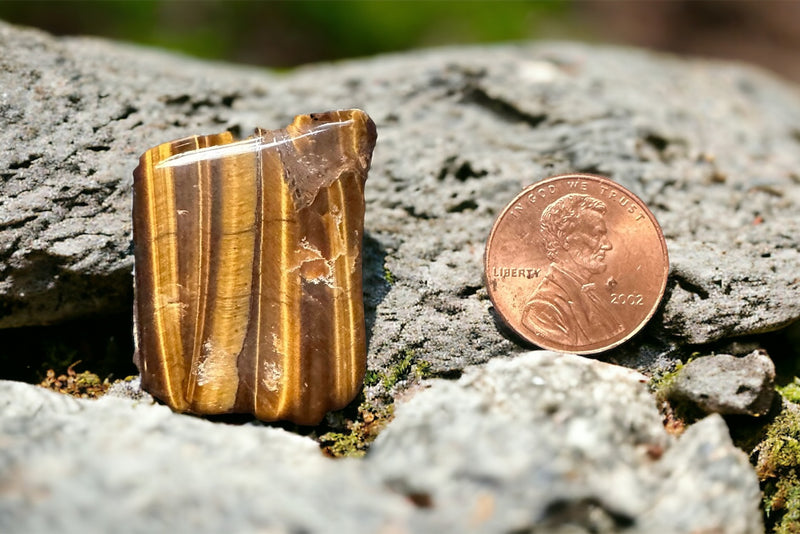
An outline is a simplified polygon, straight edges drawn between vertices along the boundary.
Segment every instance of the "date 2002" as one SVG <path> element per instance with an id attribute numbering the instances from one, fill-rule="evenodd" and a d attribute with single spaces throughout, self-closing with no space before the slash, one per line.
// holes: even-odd
<path id="1" fill-rule="evenodd" d="M 644 306 L 644 299 L 642 294 L 633 294 L 615 293 L 611 293 L 611 304 L 625 305 L 636 306 Z"/>

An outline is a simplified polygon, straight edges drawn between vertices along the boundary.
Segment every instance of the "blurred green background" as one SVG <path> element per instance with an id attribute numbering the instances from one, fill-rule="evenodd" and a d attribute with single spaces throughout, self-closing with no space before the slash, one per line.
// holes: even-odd
<path id="1" fill-rule="evenodd" d="M 95 35 L 171 49 L 200 57 L 283 68 L 311 62 L 333 60 L 438 45 L 484 43 L 529 39 L 566 39 L 636 45 L 673 52 L 742 60 L 761 64 L 789 78 L 800 81 L 800 1 L 693 0 L 651 1 L 592 0 L 508 1 L 274 1 L 270 2 L 209 0 L 199 2 L 156 0 L 124 1 L 0 1 L 0 18 L 10 22 L 38 27 L 58 35 Z"/>
<path id="2" fill-rule="evenodd" d="M 369 55 L 383 52 L 457 42 L 487 42 L 536 37 L 548 33 L 548 26 L 570 20 L 570 3 L 562 0 L 543 2 L 517 1 L 474 2 L 321 1 L 273 1 L 269 2 L 208 0 L 199 2 L 155 0 L 106 2 L 61 2 L 13 1 L 0 4 L 0 15 L 7 20 L 40 27 L 57 34 L 87 34 L 100 35 L 178 50 L 197 56 L 281 67 L 287 67 L 308 62 Z"/>

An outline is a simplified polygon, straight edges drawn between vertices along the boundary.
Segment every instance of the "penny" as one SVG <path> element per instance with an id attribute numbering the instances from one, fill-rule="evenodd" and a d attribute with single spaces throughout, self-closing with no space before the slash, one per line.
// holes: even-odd
<path id="1" fill-rule="evenodd" d="M 607 178 L 588 174 L 567 174 L 546 179 L 525 188 L 499 215 L 489 236 L 485 254 L 485 274 L 488 292 L 497 313 L 510 328 L 527 341 L 546 349 L 581 354 L 597 353 L 615 347 L 634 336 L 654 314 L 664 294 L 669 269 L 667 248 L 660 225 L 644 203 L 631 192 Z"/>

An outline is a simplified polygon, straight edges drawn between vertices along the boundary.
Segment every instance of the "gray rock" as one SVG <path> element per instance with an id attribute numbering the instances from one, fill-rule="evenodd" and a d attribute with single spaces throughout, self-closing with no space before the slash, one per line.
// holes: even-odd
<path id="1" fill-rule="evenodd" d="M 235 426 L 215 423 L 189 416 L 174 414 L 165 406 L 110 397 L 92 401 L 77 400 L 26 384 L 0 381 L 0 439 L 4 445 L 0 454 L 0 531 L 10 534 L 59 533 L 246 532 L 290 533 L 301 532 L 379 532 L 383 525 L 412 511 L 406 500 L 366 481 L 351 462 L 338 463 L 323 457 L 315 441 L 280 429 L 253 425 Z"/>
<path id="2" fill-rule="evenodd" d="M 482 252 L 494 218 L 525 184 L 565 171 L 604 172 L 646 200 L 665 229 L 673 268 L 663 309 L 643 335 L 608 357 L 645 370 L 667 366 L 673 348 L 772 330 L 800 318 L 800 220 L 797 216 L 800 199 L 800 100 L 794 88 L 752 68 L 724 63 L 682 60 L 636 50 L 565 43 L 546 43 L 432 50 L 303 68 L 279 77 L 257 69 L 196 61 L 168 54 L 91 39 L 54 37 L 0 23 L 0 45 L 4 51 L 0 78 L 0 327 L 40 324 L 96 312 L 130 308 L 130 185 L 138 155 L 150 146 L 182 136 L 231 129 L 246 136 L 254 126 L 281 127 L 295 114 L 333 108 L 362 107 L 377 121 L 380 136 L 367 189 L 365 272 L 371 368 L 384 371 L 413 353 L 412 366 L 424 357 L 434 374 L 456 374 L 467 365 L 521 350 L 497 331 L 482 280 Z"/>
<path id="3" fill-rule="evenodd" d="M 140 153 L 148 147 L 195 130 L 224 129 L 218 120 L 217 107 L 230 111 L 240 91 L 263 96 L 272 77 L 267 74 L 219 66 L 219 71 L 191 60 L 92 39 L 68 40 L 56 39 L 38 31 L 18 29 L 0 22 L 0 46 L 4 51 L 0 73 L 0 301 L 0 327 L 45 324 L 88 314 L 130 309 L 132 256 L 130 216 L 132 173 Z M 229 87 L 226 79 L 235 80 Z"/>
<path id="4" fill-rule="evenodd" d="M 77 400 L 25 384 L 0 381 L 0 531 L 8 534 L 43 532 L 150 532 L 154 531 L 316 533 L 569 532 L 682 533 L 686 532 L 761 533 L 758 482 L 744 454 L 732 445 L 724 422 L 716 415 L 699 422 L 678 439 L 668 436 L 641 374 L 577 356 L 535 352 L 472 369 L 456 382 L 433 380 L 401 406 L 366 458 L 336 461 L 323 457 L 312 439 L 263 425 L 225 425 L 174 413 L 147 400 L 107 397 L 95 401 Z"/>
<path id="5" fill-rule="evenodd" d="M 743 357 L 738 357 L 726 354 L 699 357 L 686 364 L 678 373 L 668 387 L 667 395 L 671 400 L 691 402 L 706 413 L 733 414 L 758 416 L 765 415 L 770 409 L 775 393 L 774 387 L 775 369 L 773 362 L 764 351 L 757 350 Z"/>
<path id="6" fill-rule="evenodd" d="M 689 427 L 672 448 L 665 453 L 657 468 L 656 478 L 663 476 L 658 487 L 653 508 L 644 512 L 639 522 L 642 532 L 764 532 L 761 515 L 753 510 L 761 504 L 761 493 L 756 475 L 752 470 L 743 452 L 732 446 L 728 429 L 723 419 L 717 415 L 712 415 Z M 717 491 L 724 493 L 730 492 L 736 495 L 733 499 L 719 498 Z"/>
<path id="7" fill-rule="evenodd" d="M 636 532 L 762 532 L 758 482 L 744 454 L 732 445 L 726 425 L 719 416 L 711 416 L 692 427 L 677 441 L 667 436 L 642 374 L 581 357 L 534 351 L 510 361 L 496 360 L 470 371 L 457 382 L 439 382 L 398 407 L 395 419 L 377 439 L 367 458 L 382 479 L 398 492 L 426 497 L 441 526 L 459 532 L 563 532 Z"/>

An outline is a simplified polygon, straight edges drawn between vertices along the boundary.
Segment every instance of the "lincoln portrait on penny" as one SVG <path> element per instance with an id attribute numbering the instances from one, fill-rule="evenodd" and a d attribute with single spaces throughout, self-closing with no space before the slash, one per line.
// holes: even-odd
<path id="1" fill-rule="evenodd" d="M 606 291 L 596 285 L 594 279 L 608 269 L 605 260 L 606 252 L 614 248 L 609 240 L 605 217 L 607 207 L 603 201 L 584 194 L 567 194 L 548 205 L 542 212 L 539 229 L 547 256 L 551 262 L 543 279 L 531 294 L 523 307 L 522 324 L 537 336 L 550 342 L 577 348 L 603 341 L 619 334 L 624 328 L 611 307 Z"/>

